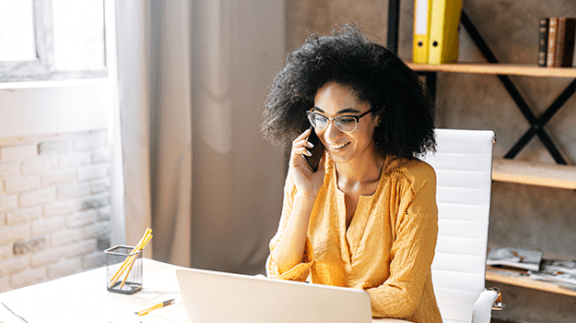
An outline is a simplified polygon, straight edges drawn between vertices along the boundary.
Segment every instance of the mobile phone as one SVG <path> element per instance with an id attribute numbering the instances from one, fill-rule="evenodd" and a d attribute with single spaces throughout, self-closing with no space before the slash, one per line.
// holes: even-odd
<path id="1" fill-rule="evenodd" d="M 318 169 L 319 163 L 324 151 L 324 147 L 322 143 L 315 132 L 314 128 L 312 126 L 310 134 L 307 140 L 315 146 L 309 150 L 312 156 L 303 155 L 305 159 L 311 168 L 314 173 Z"/>

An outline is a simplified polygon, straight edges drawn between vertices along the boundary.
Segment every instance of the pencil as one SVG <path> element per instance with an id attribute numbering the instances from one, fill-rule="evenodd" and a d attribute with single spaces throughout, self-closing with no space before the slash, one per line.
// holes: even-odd
<path id="1" fill-rule="evenodd" d="M 171 299 L 155 305 L 153 306 L 138 312 L 135 312 L 135 314 L 137 314 L 140 316 L 146 315 L 150 313 L 152 311 L 160 308 L 165 307 L 169 305 L 174 304 L 175 300 L 176 299 Z"/>
<path id="2" fill-rule="evenodd" d="M 111 282 L 115 282 L 117 279 L 126 268 L 129 262 L 131 256 L 128 256 L 124 261 L 118 270 L 115 274 L 111 279 Z M 131 254 L 132 254 L 140 248 L 142 244 L 146 237 L 150 234 L 151 230 L 147 229 L 144 235 L 140 241 L 132 251 Z"/>
<path id="3" fill-rule="evenodd" d="M 120 288 L 122 288 L 127 278 L 135 260 L 138 255 L 137 252 L 143 250 L 152 237 L 151 232 L 153 231 L 148 228 L 140 241 L 132 251 L 128 257 L 126 258 L 117 271 L 110 280 L 110 287 L 114 286 L 119 279 L 126 270 L 127 269 L 126 275 Z"/>
<path id="4" fill-rule="evenodd" d="M 150 239 L 151 239 L 152 235 L 150 234 L 151 230 L 147 229 L 146 233 L 137 246 L 133 249 L 131 253 L 124 261 L 119 269 L 111 279 L 110 287 L 114 285 L 129 266 L 131 270 L 130 264 L 133 264 L 135 258 L 139 255 L 135 254 L 135 253 L 143 249 Z M 128 276 L 129 272 L 125 275 Z"/>
<path id="5" fill-rule="evenodd" d="M 133 255 L 129 266 L 125 276 L 120 286 L 120 289 L 122 289 L 135 262 L 136 261 L 137 255 Z M 152 237 L 152 235 L 151 234 L 147 236 L 142 246 L 138 251 L 143 250 L 143 249 L 151 239 Z"/>

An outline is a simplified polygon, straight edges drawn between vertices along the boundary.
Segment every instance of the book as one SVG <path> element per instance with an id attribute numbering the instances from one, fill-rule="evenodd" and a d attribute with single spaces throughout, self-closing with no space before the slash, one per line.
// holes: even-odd
<path id="1" fill-rule="evenodd" d="M 538 271 L 542 260 L 542 251 L 535 250 L 524 248 L 498 247 L 493 247 L 488 254 L 486 264 L 493 266 L 503 266 L 516 268 L 525 270 Z"/>
<path id="2" fill-rule="evenodd" d="M 572 287 L 572 289 L 576 289 L 576 275 L 564 274 L 551 274 L 539 272 L 529 272 L 529 277 L 533 279 L 560 284 L 566 286 Z"/>
<path id="3" fill-rule="evenodd" d="M 539 23 L 539 41 L 538 62 L 538 66 L 545 67 L 546 65 L 546 57 L 548 41 L 548 27 L 549 19 L 547 18 L 540 18 Z"/>
<path id="4" fill-rule="evenodd" d="M 573 289 L 576 289 L 576 260 L 552 260 L 544 259 L 541 264 L 540 271 L 529 271 L 529 277 L 539 280 L 544 281 L 551 282 L 570 287 Z"/>
<path id="5" fill-rule="evenodd" d="M 572 18 L 566 18 L 562 17 L 558 19 L 556 39 L 556 44 L 554 62 L 554 67 L 572 67 L 572 63 L 574 50 L 574 36 L 576 23 L 576 19 Z"/>
<path id="6" fill-rule="evenodd" d="M 459 41 L 459 28 L 462 5 L 462 0 L 434 0 L 432 3 L 430 16 L 429 47 L 428 64 L 434 64 L 455 63 L 458 61 Z"/>
<path id="7" fill-rule="evenodd" d="M 431 5 L 432 0 L 415 0 L 414 21 L 413 48 L 413 63 L 428 63 L 429 45 L 429 36 Z"/>
<path id="8" fill-rule="evenodd" d="M 558 21 L 556 31 L 556 44 L 554 58 L 554 67 L 560 67 L 562 64 L 564 48 L 564 41 L 566 25 L 566 18 L 558 18 Z"/>
<path id="9" fill-rule="evenodd" d="M 551 273 L 565 273 L 573 275 L 576 275 L 576 260 L 559 260 L 543 259 L 541 266 L 541 271 Z"/>
<path id="10" fill-rule="evenodd" d="M 548 67 L 554 67 L 555 60 L 556 42 L 557 28 L 558 22 L 558 18 L 552 17 L 550 19 L 549 17 L 548 39 L 548 45 L 546 65 Z"/>
<path id="11" fill-rule="evenodd" d="M 575 49 L 576 35 L 576 18 L 568 18 L 566 24 L 565 37 L 564 48 L 563 59 L 561 67 L 573 67 L 573 58 Z"/>

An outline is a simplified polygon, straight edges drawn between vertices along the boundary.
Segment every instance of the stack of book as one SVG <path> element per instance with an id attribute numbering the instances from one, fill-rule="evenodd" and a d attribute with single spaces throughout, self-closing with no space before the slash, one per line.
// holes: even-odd
<path id="1" fill-rule="evenodd" d="M 541 264 L 541 270 L 534 272 L 529 272 L 529 276 L 534 279 L 551 282 L 566 286 L 573 288 L 576 288 L 576 260 L 548 260 L 544 259 Z"/>
<path id="2" fill-rule="evenodd" d="M 488 254 L 486 263 L 490 266 L 497 267 L 504 267 L 508 269 L 515 269 L 521 271 L 524 275 L 534 279 L 558 284 L 572 289 L 576 289 L 576 260 L 564 260 L 542 259 L 543 253 L 544 252 L 527 248 L 503 247 L 493 247 Z"/>
<path id="3" fill-rule="evenodd" d="M 492 266 L 503 266 L 526 270 L 536 271 L 540 270 L 540 266 L 542 259 L 543 252 L 542 251 L 525 248 L 497 247 L 493 247 L 488 254 L 486 264 Z"/>
<path id="4" fill-rule="evenodd" d="M 544 67 L 572 67 L 575 41 L 576 18 L 554 17 L 540 18 L 538 65 Z"/>
<path id="5" fill-rule="evenodd" d="M 413 51 L 413 63 L 433 64 L 456 63 L 458 59 L 459 43 L 459 28 L 462 4 L 462 0 L 415 0 Z"/>

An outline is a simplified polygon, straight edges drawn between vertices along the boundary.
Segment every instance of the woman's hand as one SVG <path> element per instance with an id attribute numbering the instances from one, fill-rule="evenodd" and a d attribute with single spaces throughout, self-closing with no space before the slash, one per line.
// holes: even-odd
<path id="1" fill-rule="evenodd" d="M 308 129 L 295 139 L 292 144 L 289 168 L 290 175 L 296 187 L 298 192 L 306 196 L 315 198 L 323 184 L 325 171 L 324 159 L 325 155 L 324 151 L 317 170 L 314 173 L 302 155 L 311 155 L 309 149 L 314 146 L 307 140 L 312 130 Z"/>
<path id="2" fill-rule="evenodd" d="M 304 253 L 309 221 L 317 195 L 324 182 L 325 166 L 324 164 L 325 152 L 320 161 L 317 171 L 314 173 L 302 155 L 304 154 L 309 155 L 308 149 L 313 147 L 307 139 L 312 130 L 308 129 L 294 140 L 292 144 L 289 166 L 289 172 L 287 182 L 292 181 L 296 187 L 297 191 L 293 201 L 293 207 L 288 216 L 288 222 L 281 237 L 277 243 L 271 255 L 273 261 L 277 264 L 280 275 L 281 274 L 293 268 L 304 261 Z"/>

